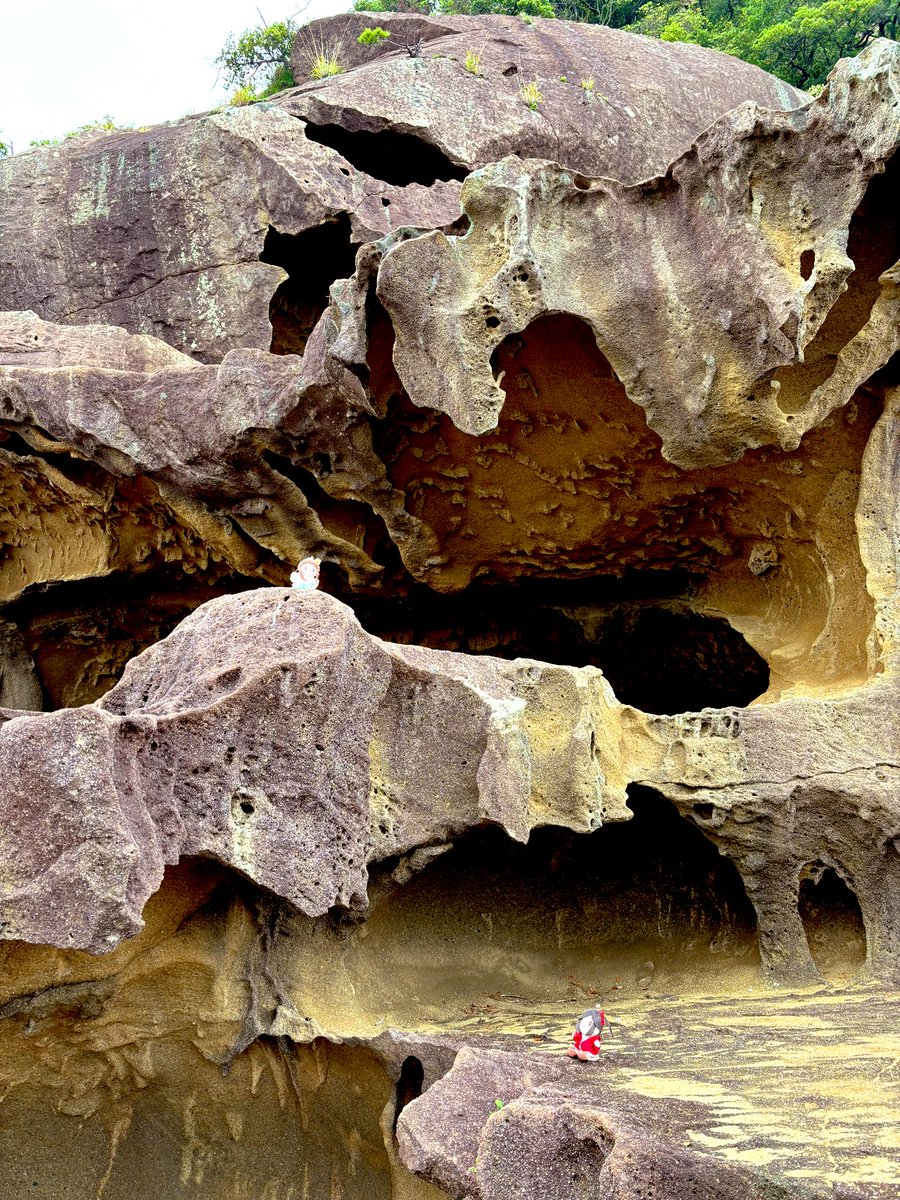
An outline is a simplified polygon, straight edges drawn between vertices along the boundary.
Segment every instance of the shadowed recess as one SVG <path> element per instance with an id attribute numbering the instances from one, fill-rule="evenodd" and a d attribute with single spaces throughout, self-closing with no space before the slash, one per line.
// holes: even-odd
<path id="1" fill-rule="evenodd" d="M 835 983 L 845 983 L 860 971 L 866 960 L 866 934 L 860 905 L 855 894 L 834 868 L 814 863 L 807 866 L 801 874 L 799 893 L 799 910 L 803 922 L 810 951 L 817 968 L 824 977 Z"/>
<path id="2" fill-rule="evenodd" d="M 598 579 L 573 582 L 476 585 L 454 596 L 440 596 L 420 587 L 404 598 L 340 596 L 353 607 L 365 629 L 386 640 L 456 652 L 490 655 L 506 659 L 525 658 L 569 666 L 593 666 L 602 670 L 620 701 L 651 713 L 670 714 L 712 707 L 745 706 L 767 691 L 770 671 L 765 661 L 726 620 L 698 615 L 677 595 L 689 586 L 689 577 L 680 572 L 631 573 L 626 580 Z"/>
<path id="3" fill-rule="evenodd" d="M 318 477 L 296 460 L 270 450 L 263 450 L 262 457 L 271 467 L 297 487 L 326 530 L 334 535 L 358 546 L 376 562 L 388 564 L 395 568 L 399 567 L 399 557 L 382 518 L 368 505 L 359 501 L 333 497 L 320 485 L 319 478 L 326 479 L 331 472 L 327 457 L 322 455 L 317 465 L 320 473 Z M 324 590 L 336 593 L 340 588 L 342 574 L 339 563 L 324 562 L 322 566 L 322 585 Z M 353 592 L 339 597 L 346 603 L 353 605 Z"/>
<path id="4" fill-rule="evenodd" d="M 175 567 L 136 575 L 117 573 L 105 577 L 35 585 L 15 600 L 0 607 L 0 616 L 19 629 L 23 645 L 30 657 L 43 695 L 44 710 L 82 706 L 99 699 L 117 682 L 129 660 L 170 633 L 196 607 L 220 595 L 237 593 L 260 585 L 260 580 L 231 574 L 222 568 L 211 567 L 207 572 L 187 574 Z"/>
<path id="5" fill-rule="evenodd" d="M 835 302 L 818 332 L 805 350 L 803 362 L 782 368 L 773 377 L 782 384 L 777 397 L 778 406 L 786 413 L 799 412 L 806 406 L 813 390 L 827 379 L 834 370 L 838 354 L 865 325 L 880 291 L 879 276 L 900 259 L 900 155 L 895 155 L 887 164 L 884 172 L 873 177 L 850 224 L 847 253 L 855 265 L 846 289 Z M 812 251 L 803 251 L 800 264 L 802 277 L 809 278 L 815 265 Z"/>
<path id="6" fill-rule="evenodd" d="M 593 625 L 609 629 L 609 656 L 571 655 L 568 663 L 598 662 L 618 684 L 620 698 L 659 713 L 746 702 L 766 689 L 764 659 L 771 673 L 770 695 L 790 686 L 862 680 L 869 668 L 865 646 L 873 618 L 854 525 L 862 453 L 881 408 L 879 398 L 862 393 L 809 432 L 795 452 L 762 446 L 723 466 L 685 470 L 667 461 L 643 409 L 631 401 L 588 324 L 569 315 L 551 313 L 503 340 L 491 358 L 505 397 L 497 428 L 475 437 L 459 430 L 445 413 L 412 405 L 389 359 L 393 336 L 389 323 L 379 322 L 370 345 L 371 388 L 381 420 L 373 423 L 373 444 L 409 514 L 433 532 L 442 556 L 419 565 L 403 552 L 411 573 L 437 593 L 459 593 L 480 584 L 634 579 L 639 576 L 691 578 L 689 589 L 660 587 L 659 593 L 681 603 L 663 614 L 623 613 L 617 623 L 600 613 Z M 650 657 L 668 642 L 670 665 L 693 655 L 720 679 L 712 694 L 683 699 L 663 697 L 658 683 L 628 662 L 614 663 L 619 643 L 629 646 L 629 659 L 643 640 Z M 522 618 L 521 607 L 507 617 L 514 623 Z M 744 652 L 738 633 L 754 648 Z"/>
<path id="7" fill-rule="evenodd" d="M 717 989 L 754 979 L 758 961 L 754 912 L 736 868 L 669 802 L 650 789 L 636 787 L 629 791 L 633 820 L 607 825 L 591 835 L 550 827 L 536 829 L 524 846 L 493 826 L 471 831 L 402 886 L 391 885 L 390 876 L 373 877 L 370 914 L 363 926 L 349 931 L 341 947 L 345 968 L 366 985 L 358 992 L 373 1009 L 407 1019 L 436 1009 L 449 1019 L 494 993 L 538 1000 L 593 988 L 595 992 Z"/>
<path id="8" fill-rule="evenodd" d="M 288 279 L 280 284 L 271 300 L 269 314 L 272 331 L 271 352 L 279 354 L 302 354 L 309 336 L 328 304 L 330 286 L 335 280 L 349 277 L 353 273 L 358 245 L 352 242 L 350 220 L 345 212 L 333 220 L 296 235 L 284 234 L 272 227 L 268 230 L 260 260 L 280 267 L 288 273 Z"/>
<path id="9" fill-rule="evenodd" d="M 396 1131 L 397 1122 L 402 1111 L 410 1102 L 416 1099 L 422 1094 L 424 1079 L 424 1070 L 422 1062 L 415 1056 L 410 1055 L 403 1062 L 400 1075 L 395 1091 L 395 1109 L 392 1129 Z"/>
<path id="10" fill-rule="evenodd" d="M 358 170 L 371 177 L 399 187 L 404 187 L 414 183 L 430 187 L 437 181 L 464 180 L 468 172 L 456 164 L 438 148 L 411 134 L 399 133 L 391 130 L 373 131 L 361 130 L 351 131 L 334 124 L 318 124 L 306 123 L 304 132 L 309 140 L 328 146 L 340 154 Z"/>

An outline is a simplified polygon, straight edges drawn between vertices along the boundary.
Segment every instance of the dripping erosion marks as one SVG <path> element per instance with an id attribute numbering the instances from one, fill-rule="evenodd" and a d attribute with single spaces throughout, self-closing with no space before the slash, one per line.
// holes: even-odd
<path id="1" fill-rule="evenodd" d="M 212 1200 L 250 1196 L 288 1197 L 300 1178 L 307 1196 L 339 1196 L 344 1200 L 390 1200 L 400 1167 L 382 1117 L 415 1097 L 421 1086 L 413 1058 L 395 1068 L 369 1047 L 335 1044 L 321 1037 L 302 1045 L 288 1036 L 267 1033 L 269 992 L 280 984 L 270 961 L 270 938 L 259 922 L 271 899 L 237 873 L 205 858 L 188 858 L 168 868 L 162 886 L 144 908 L 145 928 L 134 941 L 97 957 L 14 942 L 8 948 L 5 967 L 15 966 L 17 984 L 39 980 L 32 994 L 5 1006 L 7 1019 L 0 1022 L 0 1060 L 4 1069 L 3 1119 L 0 1123 L 0 1194 L 7 1200 L 37 1197 L 89 1200 L 160 1196 Z M 428 1196 L 409 1175 L 404 1196 Z M 140 1067 L 122 1071 L 121 1045 Z"/>
<path id="2" fill-rule="evenodd" d="M 808 545 L 822 541 L 823 499 L 837 479 L 857 480 L 865 445 L 880 408 L 864 396 L 831 415 L 791 453 L 774 446 L 751 449 L 727 466 L 680 470 L 662 457 L 660 438 L 627 394 L 587 323 L 569 314 L 542 316 L 495 348 L 491 362 L 505 396 L 496 428 L 474 437 L 461 431 L 446 413 L 413 405 L 391 363 L 392 330 L 387 319 L 372 326 L 370 385 L 379 419 L 372 424 L 372 444 L 407 512 L 433 533 L 442 557 L 415 572 L 419 581 L 446 596 L 495 587 L 522 601 L 499 615 L 498 631 L 487 630 L 487 641 L 503 654 L 503 621 L 527 622 L 527 590 L 541 581 L 560 590 L 560 606 L 578 608 L 577 623 L 606 624 L 611 651 L 617 636 L 607 614 L 583 611 L 595 604 L 635 602 L 632 613 L 620 612 L 620 628 L 634 647 L 645 638 L 649 657 L 659 645 L 693 644 L 682 652 L 705 660 L 704 672 L 750 680 L 746 692 L 648 701 L 632 690 L 629 701 L 656 713 L 748 702 L 766 690 L 766 662 L 773 675 L 771 694 L 801 683 L 819 686 L 864 678 L 871 607 L 859 602 L 862 571 L 853 523 L 854 496 L 848 494 L 841 537 L 830 528 L 829 561 L 809 556 Z M 829 621 L 830 609 L 852 602 L 859 619 L 838 631 L 842 642 L 830 658 L 814 648 L 815 636 Z M 562 587 L 581 582 L 597 595 L 567 600 Z M 479 637 L 438 643 L 444 648 L 478 651 Z M 520 636 L 516 653 L 555 660 L 545 647 L 537 652 Z M 581 650 L 560 661 L 606 666 Z M 766 512 L 773 539 L 760 543 L 759 512 Z M 848 596 L 833 597 L 828 580 L 837 577 Z M 610 678 L 616 673 L 615 654 L 608 655 Z M 371 631 L 390 637 L 384 621 Z M 810 631 L 806 643 L 797 637 L 798 628 Z"/>

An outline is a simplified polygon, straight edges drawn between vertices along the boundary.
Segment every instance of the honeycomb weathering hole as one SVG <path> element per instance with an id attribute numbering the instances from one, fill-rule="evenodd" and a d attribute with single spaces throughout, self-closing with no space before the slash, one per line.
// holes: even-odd
<path id="1" fill-rule="evenodd" d="M 826 979 L 839 983 L 846 982 L 860 971 L 865 964 L 867 947 L 865 926 L 860 905 L 855 894 L 834 868 L 811 863 L 801 874 L 799 893 L 799 908 L 811 954 L 817 968 Z"/>
<path id="2" fill-rule="evenodd" d="M 803 361 L 781 369 L 773 376 L 780 385 L 776 402 L 785 413 L 800 413 L 806 406 L 814 389 L 834 371 L 836 358 L 867 322 L 881 289 L 880 276 L 900 258 L 900 155 L 895 154 L 882 173 L 874 175 L 850 224 L 847 252 L 854 265 L 846 287 L 834 303 L 821 327 L 804 352 Z M 811 278 L 816 258 L 813 251 L 806 250 L 801 253 L 800 269 L 803 279 Z"/>

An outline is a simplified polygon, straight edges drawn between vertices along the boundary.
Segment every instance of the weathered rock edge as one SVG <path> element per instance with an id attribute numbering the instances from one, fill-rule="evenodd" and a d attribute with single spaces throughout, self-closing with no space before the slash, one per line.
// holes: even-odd
<path id="1" fill-rule="evenodd" d="M 881 39 L 856 58 L 838 63 L 819 102 L 797 112 L 771 112 L 747 103 L 719 119 L 658 177 L 634 185 L 580 175 L 555 164 L 508 157 L 468 178 L 460 200 L 471 225 L 464 234 L 395 234 L 360 252 L 355 279 L 332 290 L 333 357 L 358 373 L 369 346 L 361 319 L 372 282 L 394 326 L 393 364 L 413 404 L 446 412 L 458 428 L 475 436 L 495 427 L 506 397 L 490 361 L 499 344 L 546 313 L 568 313 L 587 322 L 630 399 L 643 408 L 668 460 L 685 469 L 723 464 L 760 445 L 796 449 L 803 435 L 849 399 L 897 350 L 899 261 L 888 261 L 874 285 L 875 299 L 843 317 L 843 340 L 825 324 L 845 292 L 860 285 L 847 249 L 851 226 L 871 177 L 881 173 L 900 145 L 900 45 Z M 799 368 L 819 357 L 818 335 L 829 338 L 826 362 L 809 377 Z"/>
<path id="2" fill-rule="evenodd" d="M 686 1100 L 648 1099 L 637 1094 L 611 1093 L 603 1077 L 604 1070 L 537 1053 L 511 1053 L 464 1044 L 451 1069 L 401 1112 L 397 1126 L 399 1154 L 406 1167 L 458 1200 L 523 1200 L 533 1196 L 555 1200 L 579 1194 L 602 1200 L 638 1200 L 643 1196 L 690 1197 L 702 1200 L 809 1200 L 824 1194 L 797 1182 L 784 1186 L 738 1163 L 727 1163 L 689 1145 L 684 1132 L 693 1124 L 705 1124 L 701 1107 Z"/>
<path id="3" fill-rule="evenodd" d="M 213 855 L 313 917 L 335 906 L 365 910 L 369 862 L 405 855 L 412 871 L 428 862 L 416 849 L 442 845 L 464 829 L 492 821 L 523 842 L 535 825 L 557 824 L 587 833 L 608 820 L 627 820 L 626 785 L 635 781 L 659 788 L 737 865 L 757 913 L 763 969 L 774 980 L 819 980 L 797 907 L 801 873 L 811 862 L 833 867 L 859 897 L 867 935 L 867 974 L 888 980 L 900 980 L 900 806 L 898 802 L 900 713 L 894 680 L 882 680 L 840 698 L 786 701 L 756 708 L 653 717 L 618 703 L 599 670 L 479 657 L 384 643 L 366 633 L 348 608 L 326 594 L 271 588 L 210 601 L 129 664 L 121 681 L 96 705 L 25 716 L 6 710 L 0 732 L 0 841 L 2 936 L 100 952 L 141 929 L 141 907 L 160 884 L 164 867 L 185 855 Z"/>
<path id="4" fill-rule="evenodd" d="M 270 232 L 303 240 L 303 256 L 315 255 L 315 233 L 324 228 L 343 229 L 348 248 L 408 225 L 438 229 L 457 217 L 460 177 L 511 152 L 561 160 L 576 169 L 634 180 L 660 172 L 716 118 L 749 99 L 763 106 L 795 108 L 807 102 L 805 94 L 748 64 L 696 46 L 676 46 L 594 26 L 548 20 L 528 28 L 516 18 L 489 17 L 417 22 L 429 46 L 416 60 L 391 45 L 366 51 L 354 41 L 365 18 L 352 14 L 307 26 L 298 42 L 297 78 L 308 81 L 270 101 L 189 118 L 150 129 L 71 139 L 0 160 L 0 309 L 31 309 L 49 321 L 120 324 L 135 333 L 152 333 L 204 362 L 218 362 L 229 349 L 270 347 L 269 300 L 286 275 L 277 257 L 260 261 Z M 317 43 L 336 50 L 347 72 L 321 81 L 310 81 L 306 50 Z M 519 94 L 521 83 L 539 77 L 548 103 L 533 113 Z M 436 157 L 450 169 L 419 178 L 413 159 Z M 463 67 L 467 49 L 481 48 L 482 66 L 477 77 Z M 379 135 L 388 137 L 361 161 L 353 146 Z M 402 35 L 403 15 L 385 14 L 379 19 Z M 578 80 L 597 74 L 596 94 L 583 91 Z"/>
<path id="5" fill-rule="evenodd" d="M 186 854 L 212 854 L 315 917 L 335 905 L 365 907 L 367 862 L 440 841 L 471 825 L 493 820 L 524 841 L 532 823 L 549 821 L 587 830 L 599 825 L 607 808 L 624 817 L 622 789 L 606 781 L 593 754 L 594 730 L 606 731 L 603 710 L 617 705 L 598 671 L 475 658 L 382 643 L 364 632 L 349 609 L 325 594 L 266 589 L 206 603 L 164 640 L 130 663 L 120 683 L 97 704 L 34 717 L 9 713 L 0 733 L 0 761 L 6 761 L 0 859 L 4 864 L 3 935 L 99 952 L 141 928 L 140 909 L 161 881 L 164 865 Z M 557 728 L 557 744 L 542 749 L 541 723 Z"/>

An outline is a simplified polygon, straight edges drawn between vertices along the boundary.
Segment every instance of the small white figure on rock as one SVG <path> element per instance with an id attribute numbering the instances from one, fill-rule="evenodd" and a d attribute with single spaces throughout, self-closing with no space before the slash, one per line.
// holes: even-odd
<path id="1" fill-rule="evenodd" d="M 319 583 L 321 560 L 313 556 L 302 559 L 297 568 L 290 576 L 291 587 L 301 590 L 317 590 Z"/>

